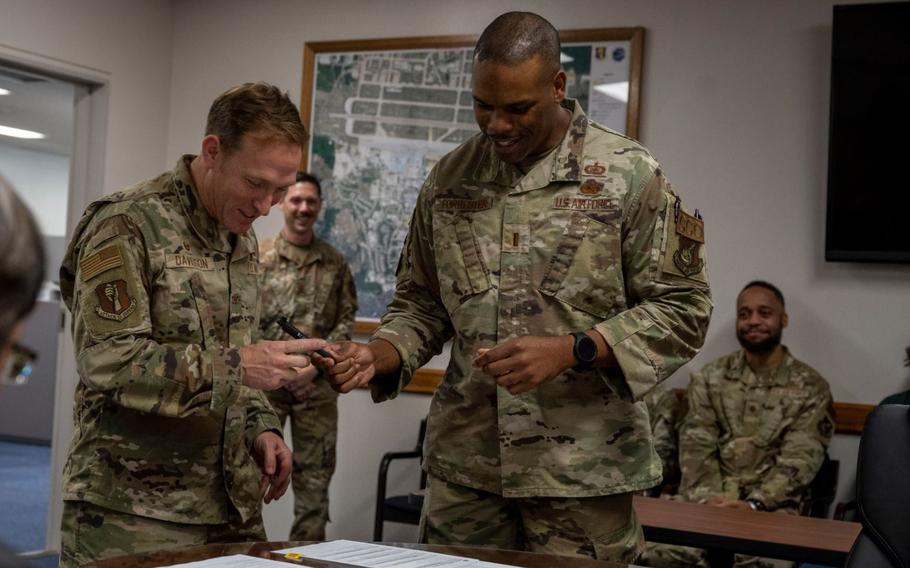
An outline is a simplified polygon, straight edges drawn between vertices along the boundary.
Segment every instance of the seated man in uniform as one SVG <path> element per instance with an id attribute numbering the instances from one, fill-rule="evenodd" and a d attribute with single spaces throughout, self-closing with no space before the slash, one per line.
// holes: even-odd
<path id="1" fill-rule="evenodd" d="M 711 362 L 693 377 L 687 392 L 688 409 L 682 421 L 679 436 L 679 458 L 682 474 L 679 493 L 682 499 L 723 507 L 798 514 L 807 494 L 807 489 L 822 464 L 834 428 L 833 405 L 828 383 L 812 368 L 795 358 L 781 342 L 782 330 L 789 324 L 783 295 L 775 285 L 762 281 L 753 281 L 746 285 L 737 298 L 736 335 L 743 349 Z M 642 563 L 652 567 L 675 566 L 707 566 L 703 551 L 689 548 L 651 544 Z M 737 556 L 737 566 L 787 566 L 791 563 Z"/>

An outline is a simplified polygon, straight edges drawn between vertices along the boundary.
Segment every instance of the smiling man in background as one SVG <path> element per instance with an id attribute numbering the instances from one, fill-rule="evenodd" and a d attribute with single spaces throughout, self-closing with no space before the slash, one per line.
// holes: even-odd
<path id="1" fill-rule="evenodd" d="M 737 298 L 736 335 L 742 349 L 710 363 L 693 376 L 687 391 L 688 408 L 679 431 L 680 494 L 683 499 L 721 507 L 799 514 L 811 483 L 822 464 L 834 429 L 833 404 L 828 384 L 818 372 L 794 357 L 781 342 L 783 329 L 790 323 L 783 295 L 777 287 L 765 281 L 753 281 L 746 285 Z M 650 543 L 642 564 L 657 568 L 677 568 L 708 565 L 705 552 L 699 549 Z M 789 562 L 736 555 L 736 565 L 760 568 L 792 566 Z"/>
<path id="2" fill-rule="evenodd" d="M 314 228 L 323 204 L 322 190 L 319 180 L 310 174 L 298 173 L 296 184 L 290 187 L 279 204 L 285 223 L 278 236 L 260 244 L 262 302 L 260 337 L 279 340 L 285 334 L 276 322 L 280 317 L 286 317 L 309 337 L 323 338 L 331 342 L 350 339 L 357 308 L 356 289 L 351 271 L 343 256 L 332 246 L 315 236 Z M 337 394 L 327 380 L 318 380 L 318 370 L 312 367 L 304 370 L 300 377 L 283 388 L 267 393 L 282 425 L 290 416 L 292 434 L 293 464 L 294 519 L 290 533 L 290 540 L 324 541 L 326 525 L 329 518 L 328 488 L 335 468 L 338 419 Z"/>

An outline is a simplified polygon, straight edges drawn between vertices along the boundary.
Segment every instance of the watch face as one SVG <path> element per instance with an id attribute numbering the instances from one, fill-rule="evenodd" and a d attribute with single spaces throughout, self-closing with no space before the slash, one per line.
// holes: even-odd
<path id="1" fill-rule="evenodd" d="M 577 337 L 576 344 L 576 354 L 580 362 L 587 363 L 593 362 L 596 356 L 596 345 L 593 339 L 586 335 Z"/>

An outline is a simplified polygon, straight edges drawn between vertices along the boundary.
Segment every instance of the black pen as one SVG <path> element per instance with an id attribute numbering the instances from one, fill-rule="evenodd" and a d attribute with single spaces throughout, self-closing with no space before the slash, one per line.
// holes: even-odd
<path id="1" fill-rule="evenodd" d="M 295 339 L 307 339 L 306 335 L 289 321 L 286 317 L 283 316 L 278 318 L 277 323 L 282 329 L 284 331 Z M 321 356 L 327 358 L 334 360 L 334 357 L 324 349 L 318 349 L 314 351 Z"/>

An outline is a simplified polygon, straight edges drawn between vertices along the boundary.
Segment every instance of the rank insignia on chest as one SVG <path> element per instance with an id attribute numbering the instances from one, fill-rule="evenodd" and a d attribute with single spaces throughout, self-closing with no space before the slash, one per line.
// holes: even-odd
<path id="1" fill-rule="evenodd" d="M 606 165 L 602 163 L 597 161 L 591 162 L 586 162 L 583 168 L 583 173 L 588 176 L 601 177 L 605 175 L 607 171 Z"/>
<path id="2" fill-rule="evenodd" d="M 136 306 L 134 299 L 129 296 L 126 281 L 121 279 L 99 284 L 95 289 L 99 302 L 96 312 L 100 317 L 115 321 L 122 321 L 132 314 Z"/>
<path id="3" fill-rule="evenodd" d="M 586 179 L 582 184 L 580 188 L 580 192 L 585 195 L 597 195 L 601 193 L 603 189 L 604 184 L 593 179 Z"/>

